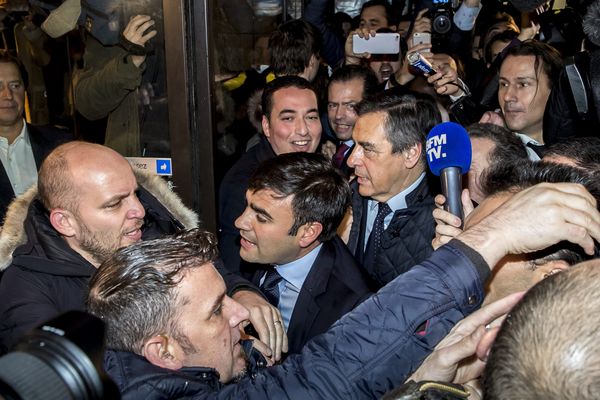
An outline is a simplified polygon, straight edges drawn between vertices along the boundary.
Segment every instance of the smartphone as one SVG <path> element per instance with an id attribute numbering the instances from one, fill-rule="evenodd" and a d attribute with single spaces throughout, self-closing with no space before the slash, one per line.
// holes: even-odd
<path id="1" fill-rule="evenodd" d="M 413 45 L 424 44 L 431 45 L 431 34 L 426 32 L 415 32 L 413 35 Z"/>
<path id="2" fill-rule="evenodd" d="M 400 35 L 397 33 L 376 33 L 375 36 L 369 38 L 368 40 L 360 37 L 356 34 L 354 34 L 352 39 L 353 43 L 353 53 L 358 54 L 367 52 L 373 54 L 397 54 L 400 50 Z"/>

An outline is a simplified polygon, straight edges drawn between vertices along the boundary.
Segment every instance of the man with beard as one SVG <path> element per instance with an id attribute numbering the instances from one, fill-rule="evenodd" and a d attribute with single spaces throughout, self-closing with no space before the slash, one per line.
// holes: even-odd
<path id="1" fill-rule="evenodd" d="M 71 142 L 55 149 L 44 162 L 40 170 L 37 191 L 32 189 L 16 200 L 9 212 L 0 237 L 0 269 L 7 267 L 0 283 L 0 353 L 3 346 L 10 346 L 20 334 L 65 311 L 83 308 L 89 280 L 99 265 L 115 251 L 139 241 L 174 233 L 185 227 L 195 227 L 198 223 L 197 216 L 183 205 L 159 177 L 135 176 L 128 162 L 115 151 L 103 146 L 80 142 Z M 258 318 L 262 321 L 254 324 L 257 331 L 267 337 L 274 327 L 269 328 L 269 319 L 280 320 L 279 313 L 256 293 L 250 293 L 248 282 L 227 274 L 224 278 L 235 297 L 241 296 L 241 303 L 254 302 L 256 314 L 268 313 Z"/>

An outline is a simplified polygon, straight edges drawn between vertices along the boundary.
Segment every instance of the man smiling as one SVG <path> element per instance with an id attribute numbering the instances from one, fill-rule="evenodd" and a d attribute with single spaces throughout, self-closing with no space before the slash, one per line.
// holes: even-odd
<path id="1" fill-rule="evenodd" d="M 222 181 L 219 193 L 219 241 L 220 251 L 226 266 L 233 272 L 239 272 L 241 267 L 239 239 L 239 231 L 234 225 L 234 221 L 243 212 L 246 205 L 245 195 L 249 179 L 260 163 L 281 154 L 296 152 L 315 152 L 320 143 L 322 128 L 319 116 L 317 95 L 311 84 L 303 78 L 289 75 L 277 78 L 266 86 L 262 96 L 262 127 L 264 135 L 259 143 L 242 156 L 228 172 Z"/>

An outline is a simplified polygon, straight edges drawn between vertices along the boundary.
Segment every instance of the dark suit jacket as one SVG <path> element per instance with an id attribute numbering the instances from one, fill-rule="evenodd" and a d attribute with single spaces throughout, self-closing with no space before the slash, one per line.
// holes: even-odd
<path id="1" fill-rule="evenodd" d="M 27 124 L 27 130 L 29 135 L 34 158 L 38 171 L 44 158 L 56 147 L 61 144 L 74 139 L 73 135 L 69 133 L 53 127 L 44 127 Z M 0 163 L 0 224 L 3 223 L 7 208 L 15 196 L 10 180 L 2 163 Z"/>
<path id="2" fill-rule="evenodd" d="M 303 346 L 312 338 L 328 330 L 331 325 L 344 315 L 353 309 L 371 294 L 368 284 L 368 279 L 364 271 L 356 261 L 340 238 L 336 236 L 333 240 L 325 241 L 300 291 L 287 331 L 289 348 L 288 354 L 299 353 Z M 258 287 L 259 281 L 267 270 L 260 270 L 255 273 L 253 281 Z"/>

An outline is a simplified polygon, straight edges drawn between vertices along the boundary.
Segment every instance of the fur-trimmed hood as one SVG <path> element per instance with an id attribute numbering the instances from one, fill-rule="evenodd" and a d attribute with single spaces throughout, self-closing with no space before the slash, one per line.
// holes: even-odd
<path id="1" fill-rule="evenodd" d="M 17 247 L 27 242 L 27 236 L 23 227 L 24 222 L 27 216 L 29 206 L 37 195 L 37 185 L 34 185 L 27 191 L 13 201 L 9 207 L 3 224 L 0 231 L 0 272 L 12 263 L 12 253 Z M 197 227 L 199 223 L 198 215 L 193 211 L 185 206 L 179 196 L 172 191 L 164 180 L 158 176 L 137 170 L 134 170 L 138 184 L 148 191 L 187 229 Z"/>

